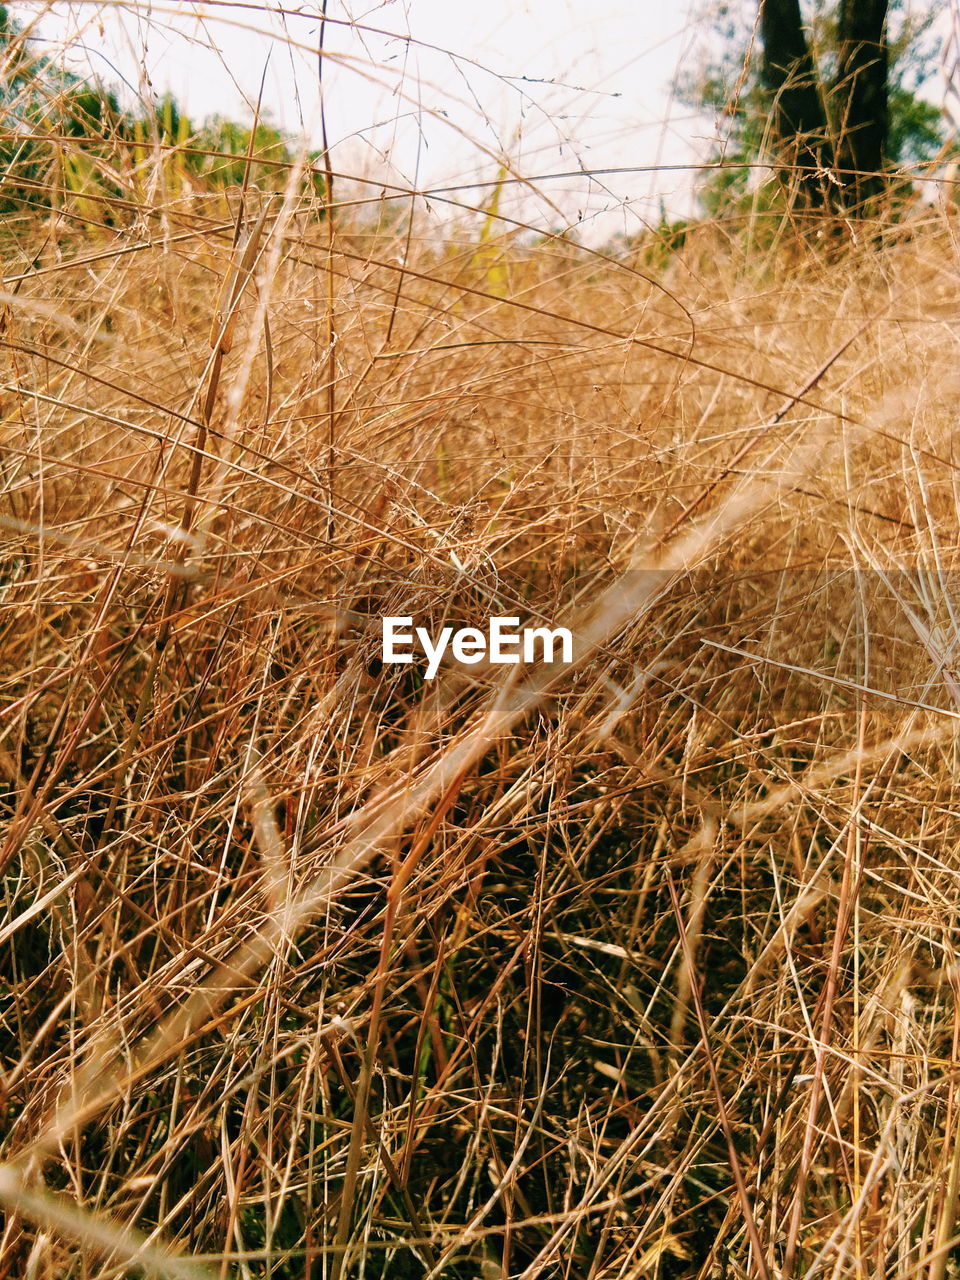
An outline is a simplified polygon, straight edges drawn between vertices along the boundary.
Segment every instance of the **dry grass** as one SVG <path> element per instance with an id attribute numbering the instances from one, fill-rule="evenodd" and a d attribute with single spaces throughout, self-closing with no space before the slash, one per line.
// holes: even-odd
<path id="1" fill-rule="evenodd" d="M 296 173 L 272 203 L 213 195 L 170 196 L 159 159 L 151 196 L 130 225 L 75 228 L 68 217 L 20 218 L 8 236 L 2 358 L 0 1063 L 7 1121 L 2 1143 L 0 1276 L 428 1277 L 924 1277 L 956 1274 L 960 1175 L 956 789 L 960 638 L 955 437 L 957 253 L 955 215 L 933 208 L 884 240 L 829 256 L 793 237 L 701 226 L 673 253 L 642 245 L 616 255 L 464 227 L 442 242 L 404 224 L 391 233 L 345 183 L 331 223 Z M 498 613 L 572 622 L 579 646 L 569 669 L 445 669 L 438 682 L 378 662 L 383 613 L 468 623 Z"/>

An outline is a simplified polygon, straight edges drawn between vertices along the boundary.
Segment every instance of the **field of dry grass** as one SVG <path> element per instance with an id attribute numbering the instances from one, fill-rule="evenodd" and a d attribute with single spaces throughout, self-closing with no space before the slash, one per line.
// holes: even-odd
<path id="1" fill-rule="evenodd" d="M 357 183 L 331 209 L 292 172 L 285 193 L 174 191 L 162 152 L 141 162 L 131 217 L 107 219 L 66 190 L 60 213 L 7 219 L 0 344 L 0 870 L 0 1082 L 3 1094 L 0 1278 L 214 1277 L 637 1280 L 848 1277 L 944 1280 L 960 1256 L 960 965 L 955 951 L 960 844 L 955 816 L 960 708 L 957 398 L 957 215 L 934 201 L 900 227 L 829 251 L 783 227 L 694 226 L 682 243 L 605 251 L 462 223 L 441 240 L 401 221 L 386 231 Z M 383 666 L 379 619 L 389 613 L 463 625 L 506 614 L 571 626 L 574 662 L 530 668 Z"/>

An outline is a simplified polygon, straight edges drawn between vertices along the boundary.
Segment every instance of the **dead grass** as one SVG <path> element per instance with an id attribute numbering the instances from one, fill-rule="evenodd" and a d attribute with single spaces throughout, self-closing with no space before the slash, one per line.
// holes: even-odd
<path id="1" fill-rule="evenodd" d="M 956 218 L 933 207 L 884 242 L 830 256 L 783 233 L 771 240 L 704 225 L 668 255 L 642 244 L 613 256 L 549 238 L 384 228 L 346 183 L 331 229 L 296 173 L 262 217 L 250 192 L 238 225 L 239 193 L 168 197 L 162 163 L 135 222 L 76 230 L 68 217 L 21 218 L 10 233 L 3 320 L 0 618 L 2 882 L 0 1049 L 5 1110 L 0 1277 L 219 1276 L 292 1277 L 925 1277 L 955 1271 L 958 1178 L 957 733 Z M 446 669 L 438 682 L 379 663 L 380 616 L 407 611 L 438 625 L 504 614 L 572 623 L 579 646 L 569 669 Z"/>

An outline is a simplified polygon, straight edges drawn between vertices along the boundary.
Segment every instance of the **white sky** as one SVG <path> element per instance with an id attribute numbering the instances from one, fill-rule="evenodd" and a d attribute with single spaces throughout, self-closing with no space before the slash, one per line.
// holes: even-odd
<path id="1" fill-rule="evenodd" d="M 466 204 L 487 198 L 469 190 L 471 181 L 495 182 L 504 156 L 520 175 L 534 179 L 539 196 L 517 187 L 500 209 L 550 231 L 577 222 L 588 240 L 635 230 L 658 217 L 661 198 L 674 214 L 689 211 L 693 178 L 689 170 L 610 174 L 594 179 L 545 177 L 558 172 L 687 164 L 707 155 L 712 124 L 671 100 L 671 86 L 678 69 L 689 70 L 702 38 L 703 24 L 690 20 L 691 0 L 339 0 L 328 0 L 324 109 L 334 170 L 420 190 L 461 183 Z M 320 145 L 316 51 L 320 3 L 288 4 L 289 14 L 281 17 L 282 0 L 250 5 L 144 0 L 139 3 L 71 3 L 55 0 L 14 9 L 43 13 L 39 31 L 55 40 L 79 33 L 70 62 L 74 69 L 146 95 L 170 90 L 196 121 L 216 112 L 247 123 L 266 67 L 264 105 L 273 122 Z M 440 217 L 445 207 L 435 200 L 432 210 Z"/>
<path id="2" fill-rule="evenodd" d="M 679 64 L 690 57 L 697 35 L 687 19 L 689 0 L 391 0 L 365 5 L 361 0 L 329 0 L 325 46 L 332 55 L 324 71 L 326 124 L 334 169 L 421 190 L 462 183 L 467 204 L 487 197 L 469 191 L 470 181 L 495 181 L 505 156 L 522 176 L 536 179 L 539 197 L 517 193 L 500 208 L 551 231 L 581 219 L 585 238 L 638 230 L 644 220 L 657 220 L 661 196 L 673 210 L 689 208 L 690 172 L 611 174 L 595 180 L 545 178 L 558 172 L 682 164 L 703 155 L 705 124 L 671 102 L 670 87 Z M 319 3 L 286 6 L 299 11 L 281 17 L 279 0 L 261 5 L 161 2 L 135 4 L 55 3 L 16 6 L 15 13 L 42 13 L 38 32 L 55 41 L 75 36 L 71 68 L 144 93 L 171 91 L 194 120 L 216 113 L 249 122 L 266 65 L 264 105 L 274 123 L 320 144 L 317 62 Z"/>

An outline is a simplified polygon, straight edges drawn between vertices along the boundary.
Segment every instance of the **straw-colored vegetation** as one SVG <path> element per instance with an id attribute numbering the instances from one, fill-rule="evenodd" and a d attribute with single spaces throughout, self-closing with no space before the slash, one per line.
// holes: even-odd
<path id="1" fill-rule="evenodd" d="M 292 153 L 278 184 L 252 154 L 244 187 L 183 182 L 181 142 L 128 143 L 107 176 L 124 194 L 68 183 L 92 150 L 83 136 L 64 142 L 41 209 L 22 204 L 4 234 L 0 538 L 1 1080 L 4 1100 L 0 1277 L 543 1278 L 924 1277 L 954 1275 L 960 1162 L 957 767 L 960 697 L 956 423 L 957 215 L 940 199 L 900 224 L 824 245 L 785 224 L 706 225 L 608 253 L 500 230 L 495 204 L 437 236 L 378 210 L 379 191 L 305 178 Z M 444 668 L 441 680 L 380 663 L 380 616 L 401 612 L 440 626 L 506 614 L 571 624 L 579 643 L 572 668 Z"/>

